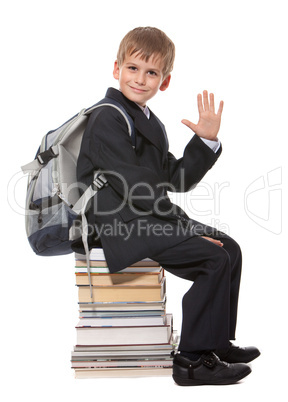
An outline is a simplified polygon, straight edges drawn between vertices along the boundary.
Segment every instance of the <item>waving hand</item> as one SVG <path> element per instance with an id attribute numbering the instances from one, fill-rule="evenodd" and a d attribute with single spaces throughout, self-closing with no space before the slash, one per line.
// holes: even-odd
<path id="1" fill-rule="evenodd" d="M 199 115 L 199 120 L 197 125 L 183 118 L 182 123 L 187 126 L 200 137 L 205 138 L 209 140 L 216 140 L 218 132 L 219 132 L 224 102 L 222 100 L 219 105 L 218 111 L 219 112 L 215 113 L 214 96 L 211 92 L 208 100 L 208 92 L 203 90 L 203 103 L 202 100 L 202 95 L 198 93 L 197 99 Z"/>

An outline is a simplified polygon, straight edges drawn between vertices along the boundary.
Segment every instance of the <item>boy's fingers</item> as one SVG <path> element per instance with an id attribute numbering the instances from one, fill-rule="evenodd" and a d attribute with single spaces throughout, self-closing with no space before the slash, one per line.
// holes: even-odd
<path id="1" fill-rule="evenodd" d="M 214 99 L 214 94 L 212 93 L 210 93 L 210 111 L 214 112 L 213 113 L 215 112 Z"/>
<path id="2" fill-rule="evenodd" d="M 205 236 L 200 236 L 203 238 L 209 241 L 210 241 L 215 244 L 221 247 L 223 246 L 223 243 L 219 240 Z"/>
<path id="3" fill-rule="evenodd" d="M 202 113 L 203 111 L 202 96 L 203 95 L 199 94 L 197 95 L 197 99 L 198 109 L 199 113 Z"/>
<path id="4" fill-rule="evenodd" d="M 224 103 L 222 100 L 219 105 L 219 109 L 218 110 L 217 115 L 221 117 L 222 111 L 223 111 Z"/>
<path id="5" fill-rule="evenodd" d="M 188 120 L 187 119 L 183 119 L 181 122 L 188 127 L 193 131 L 195 132 L 196 128 L 196 125 Z"/>
<path id="6" fill-rule="evenodd" d="M 203 92 L 203 99 L 204 107 L 205 111 L 208 111 L 209 109 L 208 92 L 207 89 L 206 91 L 205 89 Z"/>

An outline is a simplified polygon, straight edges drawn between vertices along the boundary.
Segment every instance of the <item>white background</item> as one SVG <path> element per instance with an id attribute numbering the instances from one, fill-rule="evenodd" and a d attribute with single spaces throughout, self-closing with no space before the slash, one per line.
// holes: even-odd
<path id="1" fill-rule="evenodd" d="M 1 6 L 1 116 L 2 148 L 1 169 L 2 187 L 1 208 L 2 214 L 1 239 L 1 364 L 3 385 L 1 389 L 7 400 L 70 400 L 100 400 L 139 401 L 183 398 L 243 401 L 252 395 L 272 397 L 285 388 L 287 368 L 286 358 L 287 328 L 287 265 L 285 249 L 287 243 L 286 208 L 286 196 L 287 164 L 285 159 L 287 128 L 287 23 L 285 2 L 280 0 L 202 1 L 101 1 L 84 0 L 12 1 Z M 166 125 L 170 142 L 170 150 L 179 158 L 191 135 L 189 129 L 181 124 L 182 117 L 197 122 L 196 95 L 204 89 L 215 92 L 217 104 L 222 98 L 225 102 L 220 136 L 223 146 L 222 156 L 212 170 L 207 174 L 198 190 L 175 198 L 192 217 L 225 230 L 241 244 L 244 256 L 243 275 L 239 307 L 237 343 L 241 345 L 256 344 L 263 353 L 252 365 L 253 373 L 240 384 L 234 386 L 189 388 L 176 386 L 171 378 L 75 380 L 70 365 L 70 354 L 76 340 L 77 294 L 74 284 L 73 256 L 47 258 L 34 256 L 26 240 L 23 212 L 26 180 L 20 172 L 20 166 L 32 160 L 42 137 L 49 130 L 57 127 L 83 107 L 88 107 L 103 97 L 108 86 L 118 87 L 112 76 L 113 65 L 120 40 L 131 28 L 148 25 L 163 29 L 176 45 L 177 54 L 170 87 L 166 92 L 158 94 L 149 105 Z M 168 312 L 174 313 L 174 328 L 181 330 L 181 297 L 190 284 L 167 274 Z"/>

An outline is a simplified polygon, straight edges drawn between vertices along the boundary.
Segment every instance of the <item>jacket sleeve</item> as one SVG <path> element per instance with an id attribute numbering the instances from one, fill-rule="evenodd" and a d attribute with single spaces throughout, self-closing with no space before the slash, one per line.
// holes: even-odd
<path id="1" fill-rule="evenodd" d="M 195 134 L 187 145 L 184 151 L 183 157 L 177 160 L 172 153 L 168 152 L 168 165 L 169 177 L 172 191 L 182 192 L 186 192 L 190 190 L 198 184 L 207 172 L 214 164 L 222 152 L 222 147 L 220 146 L 219 150 L 215 153 Z"/>

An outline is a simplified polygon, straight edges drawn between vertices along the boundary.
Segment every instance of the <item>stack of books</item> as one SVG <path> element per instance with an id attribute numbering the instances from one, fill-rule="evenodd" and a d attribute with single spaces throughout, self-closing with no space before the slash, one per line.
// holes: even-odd
<path id="1" fill-rule="evenodd" d="M 76 284 L 78 288 L 79 321 L 76 327 L 77 342 L 72 353 L 71 363 L 75 373 L 75 378 L 112 377 L 124 377 L 171 375 L 173 359 L 171 353 L 177 349 L 178 338 L 177 332 L 173 330 L 173 319 L 172 314 L 166 314 L 166 278 L 163 268 L 157 263 L 149 259 L 145 259 L 123 270 L 113 274 L 110 273 L 102 249 L 93 249 L 90 254 L 90 265 L 92 288 L 92 299 L 91 297 L 85 257 L 79 254 L 75 254 L 76 266 Z"/>

